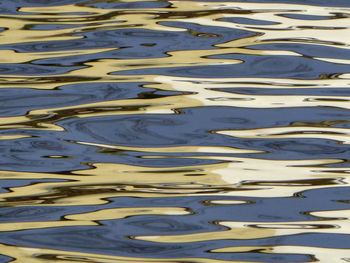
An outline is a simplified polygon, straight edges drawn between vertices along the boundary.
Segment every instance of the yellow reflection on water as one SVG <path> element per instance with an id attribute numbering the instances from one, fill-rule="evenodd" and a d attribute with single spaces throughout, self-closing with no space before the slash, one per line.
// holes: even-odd
<path id="1" fill-rule="evenodd" d="M 219 260 L 203 258 L 180 258 L 176 259 L 168 258 L 157 258 L 159 259 L 151 258 L 128 257 L 101 255 L 90 253 L 67 251 L 48 249 L 19 246 L 12 246 L 0 244 L 1 251 L 4 251 L 4 255 L 15 258 L 12 262 L 20 263 L 24 261 L 30 263 L 39 263 L 44 262 L 49 260 L 53 260 L 56 262 L 74 263 L 78 262 L 85 263 L 83 262 L 110 263 L 123 263 L 127 262 L 138 263 L 142 263 L 146 262 L 153 263 L 166 263 L 170 262 L 175 263 L 228 263 L 224 260 Z M 234 261 L 237 263 L 244 263 L 239 261 Z"/>
<path id="2" fill-rule="evenodd" d="M 13 231 L 27 230 L 34 229 L 40 229 L 56 227 L 79 226 L 94 226 L 98 225 L 97 221 L 104 220 L 120 219 L 132 216 L 143 215 L 165 215 L 169 216 L 174 215 L 187 215 L 191 213 L 184 208 L 170 207 L 148 207 L 144 208 L 121 208 L 105 209 L 87 213 L 78 214 L 66 215 L 64 221 L 48 221 L 32 222 L 0 223 L 0 232 Z"/>
<path id="3" fill-rule="evenodd" d="M 189 157 L 193 158 L 204 158 L 222 160 L 222 163 L 187 167 L 170 167 L 164 168 L 146 167 L 108 163 L 95 163 L 91 169 L 76 171 L 66 175 L 51 173 L 39 173 L 4 171 L 0 172 L 0 179 L 54 179 L 65 180 L 65 182 L 46 182 L 10 188 L 11 192 L 1 194 L 2 204 L 21 206 L 22 201 L 27 200 L 23 205 L 75 205 L 89 205 L 106 203 L 106 198 L 122 196 L 149 197 L 183 196 L 192 195 L 234 195 L 257 197 L 274 197 L 293 196 L 296 192 L 323 187 L 336 187 L 349 183 L 349 173 L 345 168 L 321 167 L 326 164 L 338 163 L 342 160 L 292 160 L 288 161 L 255 159 L 218 156 L 213 157 Z M 318 183 L 318 180 L 327 180 L 322 184 Z"/>
<path id="4" fill-rule="evenodd" d="M 49 66 L 76 56 L 97 56 L 85 61 L 73 63 L 77 68 L 65 73 L 50 74 L 18 72 L 8 74 L 0 72 L 0 89 L 15 88 L 56 91 L 64 85 L 75 84 L 144 83 L 139 90 L 150 88 L 159 91 L 176 91 L 180 95 L 149 98 L 102 99 L 92 102 L 77 102 L 73 105 L 60 104 L 28 110 L 15 116 L 0 115 L 0 130 L 12 132 L 0 135 L 0 141 L 5 143 L 33 137 L 19 132 L 66 132 L 57 122 L 61 120 L 133 114 L 179 114 L 182 109 L 202 107 L 227 107 L 259 109 L 299 108 L 304 107 L 349 110 L 349 96 L 327 95 L 277 95 L 241 94 L 237 89 L 248 88 L 273 91 L 278 89 L 289 90 L 341 89 L 345 92 L 350 86 L 350 73 L 334 71 L 310 79 L 274 77 L 226 77 L 214 76 L 188 77 L 171 75 L 171 69 L 182 68 L 189 71 L 195 67 L 222 66 L 244 66 L 244 57 L 285 56 L 327 63 L 329 67 L 349 64 L 349 59 L 326 53 L 310 56 L 301 50 L 265 49 L 262 44 L 296 44 L 333 48 L 343 52 L 350 49 L 350 8 L 298 4 L 233 2 L 169 1 L 170 8 L 128 8 L 97 8 L 87 4 L 110 3 L 114 1 L 93 0 L 85 3 L 36 7 L 22 7 L 18 9 L 19 14 L 3 14 L 0 18 L 0 45 L 6 45 L 0 52 L 0 64 L 36 65 L 39 60 L 51 59 Z M 236 197 L 266 198 L 291 197 L 304 191 L 349 185 L 349 169 L 341 166 L 346 160 L 331 156 L 323 159 L 277 160 L 265 158 L 265 152 L 248 145 L 246 149 L 205 145 L 196 145 L 173 147 L 139 147 L 91 142 L 79 137 L 68 142 L 91 147 L 99 154 L 109 154 L 114 151 L 137 153 L 141 160 L 177 158 L 208 160 L 216 163 L 174 167 L 155 167 L 95 161 L 84 164 L 87 168 L 68 172 L 30 172 L 26 170 L 0 171 L 0 183 L 9 180 L 28 180 L 24 185 L 5 187 L 0 196 L 0 204 L 6 208 L 38 206 L 95 206 L 90 212 L 64 214 L 56 221 L 12 222 L 0 222 L 0 232 L 6 232 L 82 226 L 99 227 L 102 220 L 118 220 L 136 216 L 189 216 L 197 212 L 184 207 L 161 207 L 103 208 L 113 197 L 157 198 L 201 196 L 216 197 L 220 199 L 204 201 L 204 206 L 227 207 L 249 205 L 249 201 L 230 199 Z M 329 210 L 308 212 L 315 219 L 307 221 L 218 221 L 209 223 L 216 224 L 220 230 L 208 232 L 194 232 L 186 234 L 138 235 L 123 237 L 153 243 L 186 243 L 219 240 L 247 240 L 309 234 L 350 234 L 349 210 Z M 42 43 L 84 40 L 83 34 L 118 29 L 141 29 L 153 32 L 179 32 L 200 38 L 215 37 L 218 42 L 209 47 L 198 46 L 198 50 L 165 50 L 159 57 L 127 58 L 110 58 L 104 54 L 124 49 L 118 42 L 118 35 L 114 47 L 94 48 L 67 46 L 66 50 L 44 50 Z M 73 252 L 41 248 L 0 244 L 1 254 L 14 258 L 13 262 L 39 263 L 48 261 L 63 262 L 136 262 L 212 263 L 241 262 L 201 258 L 150 258 L 111 256 L 94 253 Z M 219 129 L 212 127 L 210 132 L 236 139 L 317 139 L 334 141 L 339 144 L 349 144 L 349 129 L 322 124 L 316 121 L 312 124 L 302 121 L 282 126 L 247 129 Z M 350 261 L 350 255 L 347 249 L 286 245 L 262 246 L 225 247 L 211 249 L 210 253 L 302 254 L 321 262 L 339 262 Z M 216 27 L 249 32 L 249 36 L 226 40 L 218 34 Z M 226 19 L 249 19 L 263 21 L 267 23 L 231 22 Z M 203 26 L 205 33 L 187 28 L 187 24 Z M 144 0 L 124 0 L 115 2 L 135 3 Z M 51 154 L 50 158 L 64 158 L 63 154 Z M 162 74 L 153 73 L 164 69 L 169 70 Z M 295 18 L 308 15 L 310 19 Z M 22 43 L 28 46 L 21 50 Z M 242 154 L 250 157 L 236 157 Z M 33 183 L 29 180 L 43 181 Z"/>

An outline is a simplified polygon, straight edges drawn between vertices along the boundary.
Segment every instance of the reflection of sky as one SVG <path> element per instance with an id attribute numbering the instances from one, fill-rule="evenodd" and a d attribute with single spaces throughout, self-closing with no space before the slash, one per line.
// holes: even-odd
<path id="1" fill-rule="evenodd" d="M 143 147 L 211 146 L 217 146 L 259 150 L 267 153 L 239 154 L 234 156 L 247 156 L 271 159 L 326 159 L 349 159 L 349 150 L 347 146 L 325 139 L 290 138 L 282 139 L 237 138 L 208 132 L 214 128 L 218 130 L 230 130 L 249 129 L 287 126 L 296 121 L 321 123 L 328 120 L 328 115 L 334 113 L 340 121 L 347 118 L 346 111 L 317 108 L 297 108 L 259 109 L 219 107 L 201 107 L 182 110 L 184 114 L 174 115 L 158 114 L 110 116 L 66 120 L 57 124 L 66 129 L 66 132 L 59 131 L 19 130 L 14 133 L 35 136 L 31 138 L 17 139 L 15 143 L 11 140 L 3 140 L 0 145 L 0 151 L 2 151 L 2 169 L 9 169 L 13 168 L 30 171 L 59 171 L 83 168 L 81 163 L 94 162 L 117 162 L 142 165 L 158 166 L 187 165 L 198 164 L 199 159 L 174 159 L 170 157 L 201 156 L 212 154 L 184 153 L 166 153 L 167 159 L 138 159 L 139 153 L 129 150 L 124 150 L 120 155 L 102 154 L 97 152 L 98 148 L 66 142 L 67 141 L 78 141 L 120 146 Z M 72 156 L 74 159 L 59 159 L 45 158 L 45 156 L 57 156 Z M 142 153 L 142 155 L 164 155 L 155 148 L 149 153 Z M 202 164 L 211 162 L 203 159 Z M 12 130 L 3 134 L 13 134 Z M 31 103 L 35 104 L 35 99 L 31 99 Z M 39 97 L 39 102 L 44 101 Z M 300 116 L 304 116 L 301 120 Z"/>
<path id="2" fill-rule="evenodd" d="M 337 262 L 347 257 L 349 220 L 349 113 L 349 17 L 348 1 L 282 0 L 278 2 L 262 0 L 222 1 L 124 1 L 17 0 L 0 3 L 0 180 L 0 240 L 1 262 L 10 260 L 7 256 L 22 262 L 38 263 L 47 260 L 87 262 L 147 262 L 222 263 L 230 261 L 261 262 L 307 262 L 318 259 L 322 262 Z"/>
<path id="3" fill-rule="evenodd" d="M 306 233 L 297 235 L 269 237 L 260 239 L 251 239 L 229 240 L 215 240 L 215 237 L 227 231 L 227 229 L 208 222 L 221 221 L 245 221 L 247 225 L 257 222 L 267 222 L 276 224 L 302 221 L 311 224 L 321 223 L 318 219 L 308 215 L 309 212 L 322 210 L 326 207 L 330 210 L 345 209 L 349 206 L 336 200 L 348 199 L 348 187 L 342 187 L 337 189 L 323 189 L 307 191 L 301 197 L 279 198 L 253 198 L 231 197 L 230 200 L 239 200 L 250 201 L 246 204 L 234 205 L 206 205 L 209 200 L 221 200 L 217 197 L 178 197 L 138 199 L 127 197 L 111 199 L 109 204 L 103 205 L 106 219 L 114 215 L 106 213 L 116 211 L 110 208 L 134 208 L 139 210 L 153 208 L 171 207 L 187 207 L 193 214 L 188 215 L 154 216 L 151 209 L 148 215 L 142 215 L 115 220 L 101 221 L 102 226 L 90 226 L 44 229 L 2 233 L 0 240 L 4 242 L 10 240 L 14 245 L 25 246 L 50 247 L 63 250 L 88 252 L 122 256 L 147 257 L 154 257 L 154 252 L 159 256 L 175 257 L 190 257 L 191 253 L 199 256 L 225 260 L 235 258 L 232 254 L 219 253 L 213 254 L 204 252 L 223 247 L 257 247 L 278 245 L 289 246 L 306 246 L 347 248 L 346 235 L 339 234 Z M 38 221 L 37 214 L 45 215 L 50 221 L 59 220 L 60 214 L 78 214 L 96 210 L 96 206 L 76 207 L 44 207 L 6 208 L 1 213 L 3 220 L 7 219 L 11 222 L 20 218 L 25 215 L 26 220 Z M 212 236 L 213 240 L 204 242 L 178 243 L 168 244 L 146 243 L 142 241 L 122 238 L 125 236 L 136 236 L 151 235 L 204 233 L 205 232 L 213 232 Z M 253 254 L 237 254 L 237 257 L 250 261 Z M 297 255 L 291 258 L 289 254 L 285 260 L 297 259 L 303 261 L 303 255 Z M 270 261 L 274 259 L 274 254 L 268 254 L 261 258 Z M 303 228 L 297 231 L 303 233 Z M 91 241 L 95 244 L 92 248 Z M 92 214 L 90 220 L 94 220 Z M 283 258 L 283 254 L 278 256 Z"/>

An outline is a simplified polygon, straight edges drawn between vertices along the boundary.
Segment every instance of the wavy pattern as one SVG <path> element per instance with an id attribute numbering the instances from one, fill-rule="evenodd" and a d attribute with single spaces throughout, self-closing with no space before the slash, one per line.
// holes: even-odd
<path id="1" fill-rule="evenodd" d="M 186 263 L 263 262 L 350 262 L 349 244 L 350 230 L 349 160 L 350 40 L 350 4 L 344 0 L 325 1 L 305 0 L 176 1 L 132 0 L 113 1 L 101 0 L 62 0 L 58 1 L 22 0 L 8 1 L 0 1 L 0 262 L 163 262 Z"/>

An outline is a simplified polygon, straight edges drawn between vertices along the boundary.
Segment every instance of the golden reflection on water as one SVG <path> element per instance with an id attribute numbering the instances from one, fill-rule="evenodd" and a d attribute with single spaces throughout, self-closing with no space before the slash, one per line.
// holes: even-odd
<path id="1" fill-rule="evenodd" d="M 204 212 L 170 203 L 166 206 L 106 207 L 113 198 L 155 199 L 186 198 L 207 198 L 200 201 L 203 207 L 227 207 L 228 211 L 240 206 L 250 206 L 254 202 L 249 199 L 298 198 L 305 193 L 325 189 L 336 189 L 349 185 L 348 159 L 332 153 L 321 155 L 326 148 L 318 147 L 313 154 L 288 157 L 268 157 L 274 150 L 265 150 L 253 141 L 292 140 L 293 145 L 299 140 L 324 140 L 329 148 L 333 142 L 337 147 L 344 147 L 350 143 L 348 120 L 334 111 L 349 111 L 350 73 L 332 68 L 348 66 L 349 58 L 334 56 L 336 52 L 311 55 L 304 51 L 312 47 L 335 48 L 347 51 L 350 45 L 350 8 L 299 4 L 269 3 L 176 1 L 87 1 L 82 3 L 51 6 L 21 6 L 16 14 L 1 14 L 0 26 L 6 29 L 0 33 L 0 63 L 8 65 L 43 65 L 62 68 L 72 66 L 67 72 L 0 72 L 0 91 L 11 89 L 57 92 L 66 85 L 76 85 L 128 83 L 130 88 L 140 82 L 139 89 L 175 93 L 171 95 L 118 98 L 101 98 L 91 101 L 62 102 L 36 107 L 30 105 L 20 114 L 1 114 L 0 121 L 0 142 L 17 144 L 38 138 L 45 132 L 54 140 L 72 145 L 92 149 L 90 154 L 112 157 L 131 156 L 143 163 L 86 159 L 75 169 L 62 168 L 52 172 L 46 163 L 35 163 L 27 167 L 1 168 L 0 177 L 4 190 L 0 195 L 1 208 L 66 207 L 92 207 L 88 212 L 63 213 L 56 220 L 43 218 L 33 221 L 20 218 L 0 222 L 0 232 L 20 233 L 30 230 L 61 229 L 79 227 L 102 227 L 105 222 L 151 216 L 163 218 L 175 217 L 188 218 Z M 187 145 L 151 145 L 145 138 L 141 146 L 127 140 L 119 142 L 101 141 L 77 134 L 67 138 L 58 136 L 71 132 L 65 121 L 88 121 L 95 118 L 116 118 L 138 116 L 186 116 L 185 110 L 212 109 L 219 107 L 245 110 L 322 109 L 332 111 L 322 120 L 314 119 L 307 121 L 302 117 L 286 123 L 270 120 L 255 127 L 231 128 L 210 127 L 204 133 L 244 142 L 234 147 L 209 141 Z M 297 211 L 313 218 L 309 220 L 274 218 L 270 221 L 262 220 L 224 220 L 220 214 L 216 220 L 206 220 L 205 214 L 200 224 L 218 227 L 181 233 L 147 234 L 129 234 L 122 236 L 123 240 L 141 241 L 147 244 L 175 244 L 232 240 L 258 240 L 299 236 L 309 234 L 350 235 L 349 209 L 336 209 L 325 206 L 323 210 L 313 208 Z M 251 259 L 242 260 L 216 259 L 215 255 L 246 253 L 259 256 L 271 254 L 282 255 L 306 255 L 310 261 L 329 262 L 350 262 L 348 249 L 315 245 L 235 245 L 216 243 L 215 248 L 207 249 L 209 256 L 167 257 L 163 254 L 148 257 L 111 255 L 105 252 L 89 253 L 76 247 L 55 249 L 47 245 L 30 246 L 1 241 L 0 254 L 15 259 L 10 262 L 168 262 L 195 263 L 256 262 Z M 116 35 L 113 47 L 68 46 L 65 48 L 48 48 L 51 42 L 84 41 L 84 34 L 124 29 L 131 30 L 136 29 L 164 33 L 185 33 L 199 39 L 218 39 L 218 43 L 202 46 L 199 41 L 196 49 L 176 49 L 182 40 L 162 52 L 161 56 L 151 54 L 138 58 L 131 53 L 115 58 L 108 55 L 140 44 L 129 43 L 128 48 L 117 42 L 127 35 Z M 274 58 L 301 58 L 314 63 L 326 63 L 329 71 L 314 77 L 299 75 L 282 75 L 307 67 L 302 64 L 280 72 L 279 68 L 289 63 L 263 64 L 250 70 L 258 72 L 266 70 L 267 75 L 221 76 L 219 71 L 200 74 L 190 73 L 198 67 L 244 67 L 248 62 L 244 59 L 252 57 L 257 58 L 252 67 L 265 57 Z M 80 155 L 70 151 L 41 155 L 31 148 L 27 154 L 55 160 L 76 160 Z M 249 36 L 233 37 L 225 41 L 216 28 L 249 32 Z M 100 8 L 96 5 L 110 2 L 131 4 L 140 2 L 145 7 Z M 156 45 L 163 35 L 150 37 L 145 32 L 143 46 Z M 173 164 L 153 165 L 151 161 L 181 160 L 193 163 L 177 165 Z M 168 3 L 170 7 L 146 7 L 148 2 Z M 230 22 L 226 19 L 248 19 L 262 22 Z M 22 185 L 6 185 L 8 180 L 27 181 Z M 281 44 L 293 44 L 296 48 L 288 50 Z M 312 93 L 318 89 L 337 92 Z M 205 30 L 192 29 L 187 25 L 195 25 Z M 79 62 L 79 56 L 85 56 L 90 58 Z M 285 258 L 277 262 L 292 262 Z M 274 45 L 271 49 L 265 48 L 267 44 Z M 300 44 L 307 45 L 305 49 L 299 48 Z M 279 90 L 292 93 L 279 94 Z M 179 73 L 176 68 L 185 68 Z M 335 200 L 344 203 L 349 200 Z"/>
<path id="2" fill-rule="evenodd" d="M 37 204 L 54 205 L 89 205 L 106 203 L 102 198 L 118 196 L 153 197 L 162 196 L 166 194 L 175 195 L 208 194 L 223 195 L 259 196 L 276 197 L 293 195 L 293 193 L 319 187 L 316 180 L 329 179 L 329 187 L 335 187 L 339 185 L 348 184 L 348 170 L 341 168 L 325 168 L 320 165 L 338 163 L 342 160 L 324 160 L 296 161 L 267 160 L 221 157 L 212 157 L 213 158 L 225 161 L 224 163 L 199 166 L 168 168 L 161 168 L 143 167 L 119 164 L 97 163 L 93 164 L 93 169 L 75 171 L 68 175 L 63 176 L 59 174 L 3 171 L 0 175 L 3 179 L 64 179 L 66 182 L 49 182 L 12 188 L 10 192 L 1 194 L 3 205 L 19 205 L 17 199 L 27 199 L 33 205 Z M 91 190 L 105 189 L 109 192 L 84 195 L 78 193 L 61 192 L 61 189 L 70 189 Z M 46 200 L 52 200 L 47 204 Z"/>
<path id="3" fill-rule="evenodd" d="M 155 262 L 160 263 L 166 263 L 170 262 L 177 263 L 190 263 L 194 262 L 203 263 L 223 263 L 228 262 L 223 260 L 208 259 L 202 258 L 193 258 L 189 259 L 183 258 L 176 259 L 166 258 L 161 259 L 147 258 L 126 257 L 114 256 L 102 255 L 98 255 L 90 253 L 76 252 L 65 251 L 50 249 L 40 249 L 29 247 L 17 247 L 4 245 L 0 245 L 0 248 L 5 251 L 6 250 L 8 255 L 18 259 L 11 262 L 19 262 L 23 261 L 31 263 L 38 263 L 53 260 L 57 262 L 67 262 L 71 263 L 78 262 L 86 262 L 121 263 L 128 262 L 141 263 L 146 261 L 151 263 Z"/>

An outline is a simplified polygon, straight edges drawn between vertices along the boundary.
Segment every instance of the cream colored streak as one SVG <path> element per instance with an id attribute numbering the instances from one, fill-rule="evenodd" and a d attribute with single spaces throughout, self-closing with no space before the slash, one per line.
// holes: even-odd
<path id="1" fill-rule="evenodd" d="M 84 142 L 77 141 L 78 144 L 94 146 L 102 148 L 122 150 L 125 151 L 151 152 L 161 153 L 159 152 L 168 153 L 194 153 L 198 152 L 205 153 L 232 153 L 230 154 L 239 153 L 263 153 L 263 151 L 252 150 L 248 149 L 242 149 L 230 147 L 226 147 L 204 146 L 191 146 L 169 147 L 134 147 L 128 146 L 110 145 L 94 143 Z"/>
<path id="2" fill-rule="evenodd" d="M 315 258 L 316 262 L 327 263 L 331 262 L 338 263 L 350 262 L 350 253 L 348 249 L 327 248 L 321 247 L 297 246 L 261 246 L 259 247 L 231 247 L 215 249 L 210 251 L 212 253 L 246 253 L 259 251 L 261 253 L 284 254 L 307 255 L 313 256 Z"/>
<path id="3" fill-rule="evenodd" d="M 210 232 L 191 234 L 155 236 L 136 236 L 133 238 L 140 240 L 144 240 L 163 243 L 171 243 L 196 242 L 212 240 L 231 239 L 236 239 L 241 240 L 250 239 L 265 238 L 288 235 L 293 235 L 307 233 L 347 234 L 350 234 L 350 223 L 349 218 L 350 214 L 350 210 L 342 210 L 338 211 L 326 211 L 332 214 L 334 213 L 342 216 L 343 218 L 318 221 L 275 222 L 258 222 L 222 221 L 217 224 L 229 228 L 225 231 Z"/>
<path id="4" fill-rule="evenodd" d="M 231 130 L 217 131 L 218 135 L 219 134 L 227 135 L 239 138 L 259 138 L 263 139 L 276 138 L 302 138 L 334 140 L 346 144 L 350 144 L 350 133 L 349 129 L 343 128 L 321 127 L 311 127 L 293 126 L 288 127 L 276 127 L 256 129 L 238 130 Z"/>
<path id="5" fill-rule="evenodd" d="M 200 101 L 204 106 L 233 106 L 238 107 L 261 108 L 305 107 L 326 106 L 350 109 L 350 97 L 342 96 L 322 96 L 288 95 L 249 95 L 220 91 L 212 90 L 215 88 L 237 87 L 240 83 L 238 79 L 233 79 L 234 84 L 230 84 L 230 79 L 226 79 L 226 83 L 221 79 L 209 79 L 206 83 L 206 79 L 197 79 L 198 83 L 193 79 L 175 78 L 159 76 L 155 78 L 155 81 L 165 84 L 172 89 L 184 92 L 190 92 L 193 94 L 185 95 L 185 97 Z M 253 86 L 254 80 L 258 83 L 255 87 L 261 87 L 260 81 L 263 80 L 268 84 L 267 79 L 240 79 L 243 82 L 240 87 Z M 296 85 L 300 82 L 304 82 L 303 88 L 307 88 L 307 81 L 290 81 L 286 80 L 286 84 L 290 83 Z M 319 88 L 322 81 L 310 81 L 310 85 L 315 85 Z M 277 87 L 274 85 L 266 87 L 268 88 L 275 88 L 283 86 L 277 83 Z M 325 81 L 324 85 L 328 85 L 329 81 Z M 248 80 L 248 85 L 244 82 Z M 292 85 L 290 88 L 294 88 Z"/>
<path id="6" fill-rule="evenodd" d="M 227 187 L 232 189 L 232 191 L 228 190 L 219 192 L 215 195 L 232 196 L 238 196 L 275 197 L 292 196 L 298 192 L 325 187 L 339 187 L 339 185 L 349 184 L 350 180 L 349 176 L 350 170 L 346 168 L 324 168 L 318 167 L 318 165 L 325 164 L 337 163 L 337 160 L 271 160 L 215 156 L 207 157 L 187 157 L 190 158 L 200 158 L 227 161 L 226 165 L 212 169 L 212 173 L 219 175 L 226 183 Z M 332 184 L 313 185 L 312 180 L 322 180 L 320 179 L 333 180 Z M 303 183 L 303 180 L 311 180 L 312 183 Z M 160 156 L 155 158 L 161 158 Z"/>

